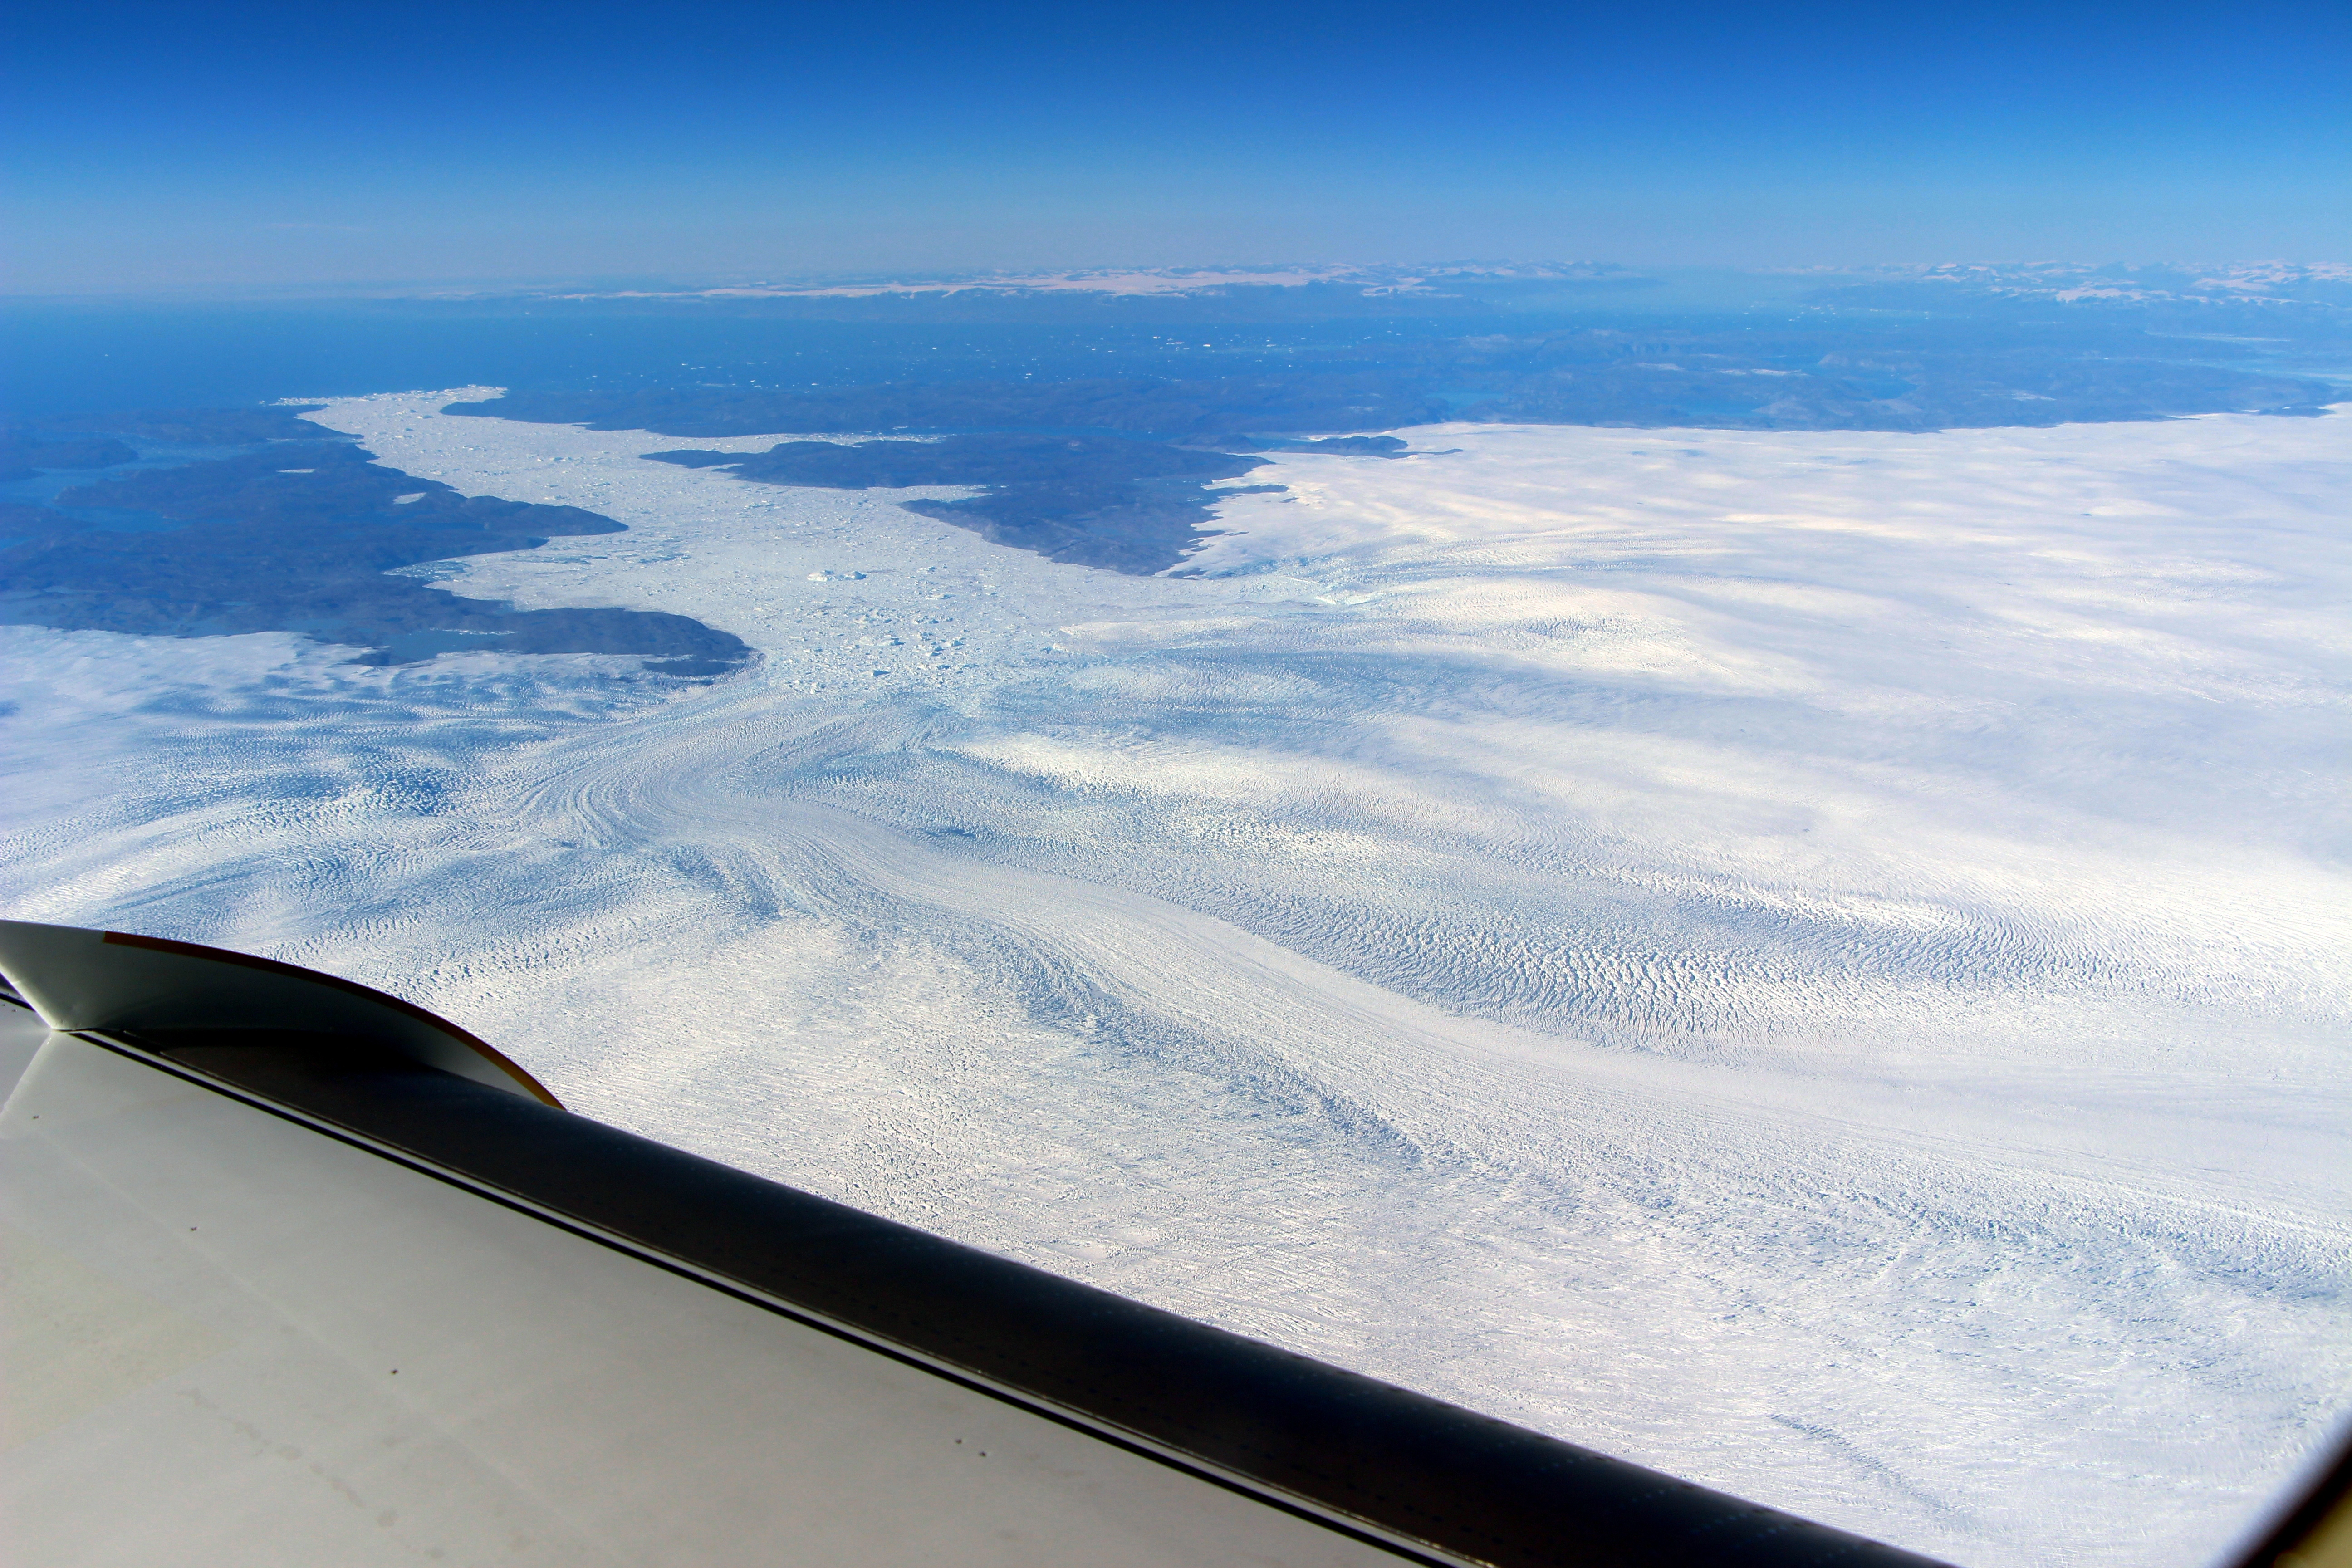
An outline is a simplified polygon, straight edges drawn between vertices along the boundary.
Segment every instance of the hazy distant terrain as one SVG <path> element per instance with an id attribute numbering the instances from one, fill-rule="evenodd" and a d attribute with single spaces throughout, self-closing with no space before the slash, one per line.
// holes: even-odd
<path id="1" fill-rule="evenodd" d="M 1945 265 L 1881 270 L 1874 277 L 1834 283 L 1814 296 L 1827 304 L 1849 306 L 1869 304 L 1929 309 L 2058 306 L 2084 313 L 2183 325 L 2263 327 L 2296 333 L 2343 331 L 2352 310 L 2352 264 L 2302 264 L 2271 261 L 2197 267 L 2176 264 Z"/>

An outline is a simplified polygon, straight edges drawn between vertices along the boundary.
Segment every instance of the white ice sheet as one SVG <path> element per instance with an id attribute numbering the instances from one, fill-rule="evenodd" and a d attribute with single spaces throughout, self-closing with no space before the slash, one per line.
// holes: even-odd
<path id="1" fill-rule="evenodd" d="M 1408 431 L 1416 458 L 1278 457 L 1183 578 L 1132 579 L 1039 561 L 859 493 L 763 487 L 638 456 L 713 442 L 440 416 L 448 393 L 345 401 L 320 415 L 398 468 L 474 493 L 591 507 L 630 531 L 449 565 L 446 587 L 533 605 L 618 605 L 694 615 L 753 644 L 757 667 L 708 687 L 639 678 L 630 658 L 463 657 L 380 671 L 287 636 L 175 641 L 0 627 L 13 786 L 0 810 L 0 903 L 17 917 L 109 924 L 254 949 L 400 989 L 493 1038 L 579 1109 L 915 1223 L 1802 1512 L 1973 1563 L 2193 1562 L 2215 1553 L 2342 1418 L 2352 1382 L 2344 799 L 2352 419 L 2238 418 L 1910 436 L 1447 426 Z"/>

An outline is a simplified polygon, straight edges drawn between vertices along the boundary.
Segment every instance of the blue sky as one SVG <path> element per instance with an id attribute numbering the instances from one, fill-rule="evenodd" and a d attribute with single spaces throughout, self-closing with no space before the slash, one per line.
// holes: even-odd
<path id="1" fill-rule="evenodd" d="M 2344 4 L 1915 6 L 1034 5 L 122 5 L 97 2 L 19 14 L 5 31 L 6 291 L 40 293 L 332 284 L 761 276 L 1284 259 L 1551 258 L 1769 266 L 1978 259 L 2337 259 L 2352 255 L 2352 15 Z"/>

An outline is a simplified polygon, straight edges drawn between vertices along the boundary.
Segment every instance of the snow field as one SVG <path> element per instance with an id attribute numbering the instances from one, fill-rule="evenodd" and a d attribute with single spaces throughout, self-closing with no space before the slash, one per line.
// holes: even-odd
<path id="1" fill-rule="evenodd" d="M 634 677 L 634 660 L 463 656 L 378 671 L 288 637 L 175 642 L 0 627 L 16 787 L 0 813 L 0 883 L 10 912 L 236 944 L 390 985 L 467 1023 L 528 1063 L 576 1108 L 890 1215 L 1776 1504 L 1972 1563 L 2193 1562 L 2220 1551 L 2347 1408 L 2346 892 L 2340 764 L 2347 674 L 2342 416 L 1890 436 L 1437 427 L 1402 461 L 1283 455 L 1183 578 L 1137 580 L 1041 562 L 861 494 L 760 486 L 638 456 L 701 441 L 440 416 L 449 393 L 351 400 L 320 415 L 396 468 L 478 493 L 591 507 L 630 531 L 449 564 L 447 587 L 530 605 L 613 604 L 698 616 L 761 649 L 754 670 L 701 688 Z"/>

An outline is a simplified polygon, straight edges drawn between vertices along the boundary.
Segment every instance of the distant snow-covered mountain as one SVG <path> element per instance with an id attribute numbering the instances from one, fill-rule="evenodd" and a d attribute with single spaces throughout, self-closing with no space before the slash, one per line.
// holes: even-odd
<path id="1" fill-rule="evenodd" d="M 2078 303 L 2114 303 L 2152 305 L 2262 305 L 2352 308 L 2352 264 L 2271 260 L 2208 264 L 1948 263 L 1879 270 L 1864 287 L 1920 285 L 1985 298 Z"/>

